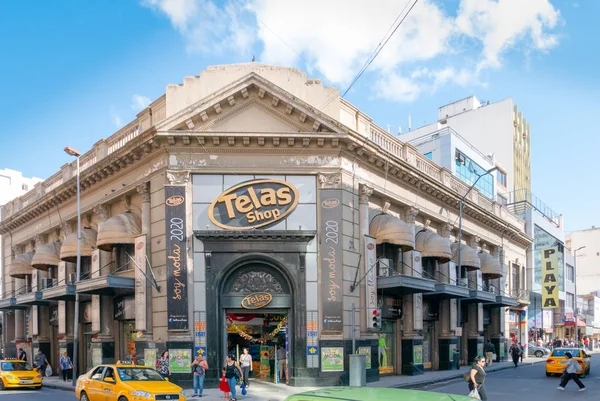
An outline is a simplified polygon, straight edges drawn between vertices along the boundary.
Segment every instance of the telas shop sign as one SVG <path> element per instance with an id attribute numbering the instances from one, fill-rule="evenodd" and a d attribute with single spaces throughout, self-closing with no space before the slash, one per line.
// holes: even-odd
<path id="1" fill-rule="evenodd" d="M 242 299 L 241 304 L 242 308 L 247 309 L 259 309 L 264 307 L 270 304 L 273 298 L 270 293 L 262 292 L 257 293 L 253 293 L 249 295 Z"/>
<path id="2" fill-rule="evenodd" d="M 227 190 L 217 197 L 211 204 L 208 211 L 208 216 L 212 223 L 221 228 L 228 230 L 248 230 L 267 226 L 282 220 L 292 213 L 299 201 L 299 193 L 296 187 L 284 181 L 260 179 L 243 182 Z"/>

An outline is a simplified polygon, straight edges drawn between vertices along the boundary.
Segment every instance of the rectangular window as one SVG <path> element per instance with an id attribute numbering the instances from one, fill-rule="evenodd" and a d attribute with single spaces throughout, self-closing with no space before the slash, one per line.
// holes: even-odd
<path id="1" fill-rule="evenodd" d="M 570 265 L 567 264 L 567 278 L 570 282 L 574 282 L 574 267 Z"/>
<path id="2" fill-rule="evenodd" d="M 513 291 L 516 295 L 519 289 L 519 275 L 520 269 L 518 265 L 514 264 L 512 264 L 512 278 L 511 276 L 512 282 L 512 287 Z"/>
<path id="3" fill-rule="evenodd" d="M 477 181 L 475 188 L 484 196 L 490 199 L 494 199 L 494 182 L 492 175 L 486 174 L 486 170 L 474 162 L 458 149 L 456 149 L 455 158 L 456 168 L 455 175 L 468 185 L 471 185 Z"/>
<path id="4" fill-rule="evenodd" d="M 566 301 L 566 307 L 572 310 L 574 309 L 574 294 L 568 293 L 567 292 Z"/>
<path id="5" fill-rule="evenodd" d="M 427 152 L 429 153 L 424 154 L 425 157 L 431 160 L 432 160 L 432 152 Z"/>
<path id="6" fill-rule="evenodd" d="M 28 185 L 26 184 L 22 184 L 22 190 L 27 191 L 28 189 Z"/>
<path id="7" fill-rule="evenodd" d="M 497 182 L 501 185 L 505 187 L 507 187 L 507 180 L 506 173 L 503 172 L 499 170 L 497 170 L 496 173 Z"/>

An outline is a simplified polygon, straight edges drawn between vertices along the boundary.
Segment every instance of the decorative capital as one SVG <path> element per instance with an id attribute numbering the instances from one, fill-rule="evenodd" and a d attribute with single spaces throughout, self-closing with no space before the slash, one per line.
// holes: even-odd
<path id="1" fill-rule="evenodd" d="M 416 216 L 418 215 L 419 211 L 420 210 L 414 207 L 408 207 L 405 212 L 405 222 L 408 224 L 415 224 L 416 220 Z"/>
<path id="2" fill-rule="evenodd" d="M 424 225 L 424 229 L 428 229 L 427 230 L 429 229 L 431 224 L 431 220 L 430 219 L 426 219 Z"/>
<path id="3" fill-rule="evenodd" d="M 21 249 L 19 245 L 13 245 L 12 247 L 11 245 L 12 257 L 13 258 L 20 254 L 20 251 Z"/>
<path id="4" fill-rule="evenodd" d="M 65 221 L 60 224 L 63 234 L 63 238 L 67 238 L 65 237 L 72 232 L 71 225 L 69 222 Z"/>
<path id="5" fill-rule="evenodd" d="M 39 247 L 41 245 L 46 243 L 46 237 L 48 237 L 44 234 L 36 234 L 33 238 L 33 243 L 35 248 Z"/>
<path id="6" fill-rule="evenodd" d="M 167 170 L 166 174 L 167 180 L 167 185 L 180 185 L 182 186 L 187 184 L 189 180 L 190 174 L 190 170 Z"/>
<path id="7" fill-rule="evenodd" d="M 359 184 L 359 204 L 368 204 L 370 196 L 373 194 L 373 188 L 365 184 Z"/>
<path id="8" fill-rule="evenodd" d="M 150 202 L 150 186 L 148 182 L 145 182 L 137 186 L 137 192 L 141 195 L 142 203 L 145 203 Z"/>
<path id="9" fill-rule="evenodd" d="M 318 177 L 319 183 L 319 189 L 341 189 L 341 173 L 319 173 Z"/>
<path id="10" fill-rule="evenodd" d="M 108 205 L 104 204 L 100 204 L 94 208 L 94 212 L 97 216 L 99 224 L 105 222 L 108 218 L 108 211 L 109 213 Z"/>
<path id="11" fill-rule="evenodd" d="M 467 244 L 471 247 L 475 249 L 477 249 L 479 245 L 480 239 L 478 236 L 473 236 L 469 239 Z"/>
<path id="12" fill-rule="evenodd" d="M 124 195 L 121 199 L 122 204 L 125 211 L 126 212 L 132 211 L 131 210 L 131 196 L 127 195 Z"/>
<path id="13" fill-rule="evenodd" d="M 452 224 L 448 223 L 445 223 L 441 225 L 440 230 L 440 235 L 444 238 L 450 238 L 452 232 L 454 227 Z"/>

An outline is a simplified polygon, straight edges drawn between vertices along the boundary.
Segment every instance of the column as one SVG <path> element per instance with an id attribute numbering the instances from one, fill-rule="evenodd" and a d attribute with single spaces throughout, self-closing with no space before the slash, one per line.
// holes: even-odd
<path id="1" fill-rule="evenodd" d="M 508 348 L 506 343 L 506 339 L 504 331 L 505 323 L 505 313 L 503 307 L 493 307 L 490 312 L 490 337 L 496 349 L 496 361 L 508 361 Z M 492 281 L 494 287 L 500 289 L 504 288 L 504 279 L 496 279 Z M 499 258 L 498 253 L 499 247 L 494 247 L 490 250 L 490 254 L 495 257 Z M 504 266 L 503 261 L 499 262 Z"/>
<path id="2" fill-rule="evenodd" d="M 359 219 L 360 253 L 362 256 L 362 261 L 359 273 L 360 278 L 364 277 L 369 266 L 368 265 L 367 255 L 365 255 L 365 235 L 369 234 L 370 217 L 369 214 L 369 199 L 373 192 L 373 189 L 365 184 L 359 184 Z M 360 317 L 360 323 L 361 331 L 367 327 L 368 318 L 365 312 L 367 310 L 366 297 L 366 284 L 364 279 L 360 286 L 360 303 L 361 313 L 359 313 Z"/>
<path id="3" fill-rule="evenodd" d="M 140 360 L 144 355 L 144 349 L 156 347 L 153 341 L 153 320 L 152 297 L 153 287 L 150 282 L 144 277 L 139 277 L 139 272 L 136 271 L 136 282 L 138 277 L 143 281 L 143 285 L 145 300 L 145 329 L 141 337 L 136 339 L 136 354 Z M 150 254 L 150 237 L 151 215 L 150 183 L 146 182 L 137 186 L 137 191 L 141 197 L 141 233 L 146 236 L 144 256 Z M 153 277 L 145 257 L 144 258 L 143 263 L 142 268 L 147 277 Z M 136 293 L 136 298 L 141 295 Z M 136 256 L 136 262 L 140 263 Z M 136 309 L 136 314 L 139 312 Z"/>
<path id="4" fill-rule="evenodd" d="M 14 310 L 15 331 L 14 340 L 15 342 L 20 341 L 25 341 L 25 310 Z M 18 290 L 25 285 L 25 279 L 14 279 L 15 287 L 15 295 L 19 293 Z"/>
<path id="5" fill-rule="evenodd" d="M 458 348 L 458 339 L 455 334 L 456 324 L 456 307 L 457 303 L 456 299 L 447 299 L 440 302 L 439 318 L 440 320 L 439 346 L 439 370 L 451 370 L 457 368 L 453 360 L 453 357 Z M 456 268 L 452 261 L 439 265 L 439 276 L 441 281 L 449 284 L 456 285 Z M 453 228 L 453 224 L 443 223 L 439 230 L 439 235 L 450 242 L 450 235 Z"/>
<path id="6" fill-rule="evenodd" d="M 403 296 L 403 315 L 402 352 L 402 375 L 418 375 L 423 374 L 423 362 L 422 358 L 423 344 L 423 338 L 422 334 L 423 328 L 423 297 L 421 293 Z M 419 210 L 413 207 L 410 207 L 405 210 L 404 218 L 406 223 L 411 225 L 414 233 L 414 226 Z M 411 260 L 410 265 L 411 269 L 404 270 L 405 274 L 420 277 L 422 273 L 412 265 L 412 252 L 407 252 L 406 260 L 409 256 Z"/>

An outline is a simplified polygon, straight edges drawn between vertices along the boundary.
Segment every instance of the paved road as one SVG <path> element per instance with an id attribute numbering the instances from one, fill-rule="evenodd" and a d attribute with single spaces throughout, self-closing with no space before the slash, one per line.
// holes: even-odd
<path id="1" fill-rule="evenodd" d="M 588 389 L 584 392 L 579 392 L 576 384 L 571 381 L 567 386 L 565 391 L 560 391 L 556 388 L 560 381 L 559 377 L 546 377 L 544 364 L 520 367 L 490 374 L 486 377 L 486 385 L 489 401 L 526 399 L 534 401 L 541 400 L 545 401 L 566 400 L 598 400 L 598 393 L 600 389 L 600 363 L 593 359 L 592 363 L 591 374 L 581 381 Z M 439 392 L 464 395 L 468 394 L 467 384 L 461 381 L 422 389 Z M 600 354 L 597 359 L 600 359 Z"/>
<path id="2" fill-rule="evenodd" d="M 0 392 L 0 401 L 30 401 L 34 400 L 55 401 L 76 401 L 74 394 L 59 390 L 44 389 L 40 390 L 30 390 L 20 389 L 18 390 L 5 390 Z"/>

